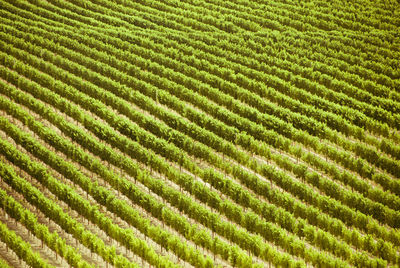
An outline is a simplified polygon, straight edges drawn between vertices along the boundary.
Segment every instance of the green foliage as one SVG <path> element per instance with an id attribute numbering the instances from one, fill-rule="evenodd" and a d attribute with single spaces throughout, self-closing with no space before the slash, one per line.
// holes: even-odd
<path id="1" fill-rule="evenodd" d="M 153 267 L 179 266 L 168 254 L 197 267 L 214 267 L 220 259 L 233 266 L 244 267 L 260 266 L 302 267 L 308 265 L 324 267 L 383 267 L 399 264 L 400 229 L 400 154 L 400 92 L 399 52 L 395 50 L 399 21 L 386 4 L 362 0 L 356 3 L 323 2 L 249 1 L 194 1 L 56 0 L 51 2 L 35 1 L 0 2 L 0 94 L 0 108 L 7 117 L 0 117 L 0 130 L 18 146 L 5 139 L 0 141 L 0 152 L 6 161 L 0 163 L 2 180 L 91 251 L 116 267 L 136 266 L 129 258 L 91 232 L 57 205 L 61 201 L 91 223 Z M 0 207 L 75 268 L 89 266 L 74 248 L 37 221 L 36 216 L 0 189 Z M 45 265 L 26 243 L 18 244 L 15 235 L 2 226 L 2 237 L 20 258 L 35 266 Z M 139 239 L 131 229 L 122 227 L 104 214 L 103 209 L 126 222 L 166 251 L 166 255 L 158 253 L 148 241 Z M 33 185 L 16 174 L 14 168 L 21 169 L 52 193 L 60 201 L 51 201 Z M 68 181 L 58 180 L 48 168 Z M 135 209 L 137 205 L 150 219 Z M 78 186 L 86 197 L 74 190 Z"/>

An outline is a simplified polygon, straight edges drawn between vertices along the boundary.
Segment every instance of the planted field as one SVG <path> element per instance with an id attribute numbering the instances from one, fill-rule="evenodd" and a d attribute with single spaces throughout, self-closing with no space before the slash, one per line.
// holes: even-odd
<path id="1" fill-rule="evenodd" d="M 316 1 L 166 0 L 162 1 L 88 0 L 30 0 L 26 1 L 0 1 L 0 267 L 250 267 L 383 267 L 400 265 L 400 4 L 395 1 Z"/>

